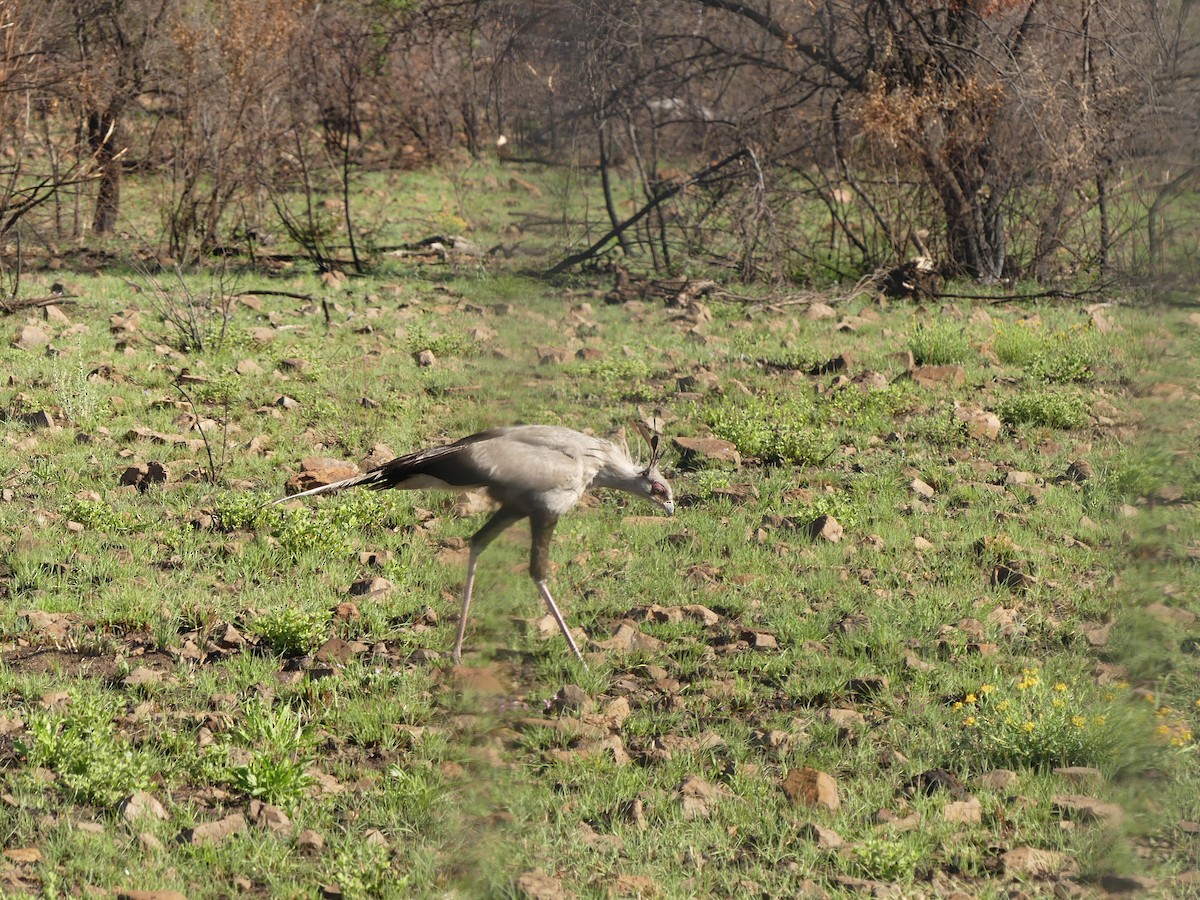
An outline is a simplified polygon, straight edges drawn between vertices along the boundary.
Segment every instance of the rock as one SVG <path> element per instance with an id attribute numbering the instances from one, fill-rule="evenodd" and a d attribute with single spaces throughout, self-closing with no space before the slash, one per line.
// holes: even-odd
<path id="1" fill-rule="evenodd" d="M 288 494 L 299 493 L 314 488 L 328 485 L 362 473 L 354 463 L 333 458 L 317 457 L 306 457 L 301 460 L 300 472 L 288 479 L 285 489 Z"/>
<path id="2" fill-rule="evenodd" d="M 266 345 L 271 343 L 275 338 L 276 334 L 274 329 L 269 327 L 255 327 L 248 330 L 248 335 L 252 342 L 259 345 Z"/>
<path id="3" fill-rule="evenodd" d="M 980 824 L 982 816 L 982 807 L 980 802 L 976 797 L 972 796 L 966 800 L 949 802 L 944 805 L 942 811 L 943 818 L 949 823 Z"/>
<path id="4" fill-rule="evenodd" d="M 965 425 L 968 432 L 972 437 L 994 441 L 998 439 L 1002 430 L 1002 423 L 998 416 L 993 413 L 974 407 L 961 407 L 955 410 L 955 417 Z"/>
<path id="5" fill-rule="evenodd" d="M 919 478 L 914 478 L 910 483 L 911 490 L 919 496 L 925 499 L 931 499 L 935 496 L 936 492 L 934 488 Z"/>
<path id="6" fill-rule="evenodd" d="M 610 652 L 629 652 L 641 650 L 653 653 L 663 648 L 663 642 L 651 636 L 641 633 L 633 623 L 624 620 L 618 626 L 612 637 L 608 640 L 595 642 L 595 646 L 602 650 Z"/>
<path id="7" fill-rule="evenodd" d="M 1093 767 L 1077 766 L 1070 766 L 1066 767 L 1058 767 L 1053 770 L 1054 773 L 1065 780 L 1074 783 L 1083 783 L 1101 779 L 1102 775 L 1101 771 Z"/>
<path id="8" fill-rule="evenodd" d="M 698 776 L 690 775 L 684 778 L 675 791 L 683 804 L 684 819 L 705 818 L 709 816 L 713 805 L 721 798 L 729 796 L 729 791 L 714 786 Z"/>
<path id="9" fill-rule="evenodd" d="M 163 679 L 163 673 L 144 666 L 139 666 L 124 677 L 121 681 L 122 686 L 129 688 L 134 687 L 160 683 Z"/>
<path id="10" fill-rule="evenodd" d="M 958 365 L 923 365 L 914 367 L 911 371 L 911 376 L 921 387 L 930 388 L 938 388 L 948 386 L 962 386 L 965 382 L 965 368 Z"/>
<path id="11" fill-rule="evenodd" d="M 549 875 L 540 868 L 536 868 L 525 872 L 517 878 L 516 885 L 518 892 L 529 900 L 567 900 L 575 895 L 564 888 L 561 881 L 557 878 Z"/>
<path id="12" fill-rule="evenodd" d="M 564 347 L 542 346 L 538 346 L 534 349 L 538 359 L 539 365 L 555 365 L 564 363 L 569 360 L 571 355 L 569 349 Z"/>
<path id="13" fill-rule="evenodd" d="M 1191 627 L 1197 620 L 1196 614 L 1182 608 L 1168 606 L 1159 602 L 1153 602 L 1144 607 L 1144 612 L 1164 624 L 1186 629 Z"/>
<path id="14" fill-rule="evenodd" d="M 814 540 L 819 539 L 834 543 L 839 542 L 845 534 L 843 528 L 832 515 L 822 515 L 810 523 L 807 529 L 808 533 Z"/>
<path id="15" fill-rule="evenodd" d="M 1000 858 L 1005 874 L 1014 877 L 1026 876 L 1037 877 L 1049 877 L 1061 874 L 1072 874 L 1078 870 L 1078 865 L 1070 856 L 1061 852 L 1030 847 L 1018 847 L 1003 854 Z"/>
<path id="16" fill-rule="evenodd" d="M 352 596 L 368 598 L 379 598 L 391 593 L 394 589 L 394 584 L 387 579 L 377 576 L 373 576 L 355 581 L 349 588 L 349 594 Z"/>
<path id="17" fill-rule="evenodd" d="M 1111 873 L 1100 876 L 1100 886 L 1109 893 L 1114 894 L 1128 893 L 1148 895 L 1156 889 L 1159 881 L 1149 876 Z"/>
<path id="18" fill-rule="evenodd" d="M 255 799 L 250 802 L 249 809 L 249 817 L 251 822 L 275 832 L 282 833 L 292 833 L 292 824 L 290 819 L 283 810 L 273 805 Z"/>
<path id="19" fill-rule="evenodd" d="M 828 319 L 837 317 L 837 313 L 835 309 L 827 304 L 818 301 L 810 304 L 805 311 L 804 317 L 809 320 L 817 320 Z"/>
<path id="20" fill-rule="evenodd" d="M 1019 776 L 1015 771 L 1004 769 L 996 769 L 983 774 L 979 778 L 979 782 L 983 785 L 994 790 L 1004 790 L 1012 786 L 1019 780 Z"/>
<path id="21" fill-rule="evenodd" d="M 171 890 L 116 889 L 115 894 L 116 900 L 187 900 L 187 896 L 180 892 Z"/>
<path id="22" fill-rule="evenodd" d="M 993 567 L 990 576 L 990 582 L 992 586 L 1006 587 L 1020 593 L 1025 591 L 1037 583 L 1034 577 L 1022 571 L 1020 562 L 1001 563 Z"/>
<path id="23" fill-rule="evenodd" d="M 326 640 L 314 654 L 314 658 L 321 662 L 336 665 L 345 665 L 356 656 L 367 651 L 369 648 L 367 644 L 355 641 L 347 641 L 335 636 Z"/>
<path id="24" fill-rule="evenodd" d="M 129 467 L 124 470 L 120 478 L 120 485 L 125 486 L 134 486 L 139 493 L 147 491 L 151 486 L 165 484 L 169 479 L 169 472 L 161 463 L 152 461 L 144 464 Z"/>
<path id="25" fill-rule="evenodd" d="M 251 376 L 263 374 L 264 370 L 254 359 L 243 359 L 238 362 L 235 367 L 235 372 L 241 376 Z"/>
<path id="26" fill-rule="evenodd" d="M 204 823 L 185 830 L 178 837 L 178 842 L 196 845 L 215 845 L 224 841 L 233 835 L 244 831 L 248 828 L 245 816 L 239 812 L 215 821 Z"/>
<path id="27" fill-rule="evenodd" d="M 787 797 L 796 805 L 822 806 L 831 811 L 837 811 L 841 805 L 836 781 L 829 774 L 807 767 L 789 770 L 783 780 L 781 787 Z"/>
<path id="28" fill-rule="evenodd" d="M 734 444 L 725 440 L 709 437 L 692 438 L 682 437 L 674 437 L 671 444 L 679 453 L 679 468 L 686 471 L 702 468 L 708 462 L 731 463 L 735 466 L 741 466 L 741 457 Z"/>
<path id="29" fill-rule="evenodd" d="M 296 846 L 299 851 L 303 853 L 315 854 L 321 852 L 324 848 L 325 844 L 323 836 L 318 832 L 312 829 L 304 829 L 297 837 L 296 842 Z"/>
<path id="30" fill-rule="evenodd" d="M 12 342 L 15 347 L 27 350 L 36 349 L 50 343 L 50 335 L 40 327 L 31 325 L 20 326 L 16 331 Z"/>
<path id="31" fill-rule="evenodd" d="M 809 822 L 800 826 L 798 833 L 800 838 L 814 842 L 822 849 L 838 849 L 845 845 L 844 839 L 834 830 L 815 823 Z"/>
<path id="32" fill-rule="evenodd" d="M 569 684 L 563 686 L 556 694 L 551 703 L 551 708 L 560 713 L 566 712 L 585 715 L 591 712 L 594 707 L 594 702 L 585 690 L 576 684 Z"/>
<path id="33" fill-rule="evenodd" d="M 414 354 L 414 359 L 418 367 L 423 368 L 429 368 L 437 365 L 437 356 L 429 349 L 423 349 Z"/>
<path id="34" fill-rule="evenodd" d="M 1124 818 L 1124 810 L 1118 804 L 1105 802 L 1098 799 L 1081 795 L 1060 795 L 1053 798 L 1052 807 L 1057 813 L 1085 823 L 1102 823 L 1112 825 L 1120 825 Z"/>
<path id="35" fill-rule="evenodd" d="M 382 465 L 396 458 L 396 454 L 386 444 L 380 443 L 375 443 L 370 449 L 367 454 L 359 461 L 358 465 L 364 472 Z"/>
<path id="36" fill-rule="evenodd" d="M 1069 480 L 1079 483 L 1094 479 L 1095 475 L 1094 469 L 1088 461 L 1079 459 L 1069 462 L 1065 477 Z"/>

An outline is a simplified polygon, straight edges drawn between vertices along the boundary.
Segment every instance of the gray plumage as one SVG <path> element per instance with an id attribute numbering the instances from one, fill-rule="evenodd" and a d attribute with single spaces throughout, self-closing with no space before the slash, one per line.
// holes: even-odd
<path id="1" fill-rule="evenodd" d="M 532 534 L 530 574 L 577 659 L 584 660 L 546 584 L 549 571 L 549 546 L 557 519 L 576 505 L 583 493 L 594 486 L 620 490 L 658 503 L 669 515 L 674 513 L 673 491 L 658 469 L 659 451 L 658 438 L 639 428 L 651 449 L 651 459 L 645 467 L 634 462 L 626 445 L 558 426 L 524 425 L 482 431 L 445 446 L 428 448 L 392 460 L 360 475 L 293 495 L 274 502 L 327 493 L 357 485 L 373 489 L 484 489 L 500 507 L 472 537 L 460 622 L 452 659 L 459 664 L 478 557 L 499 534 L 523 518 L 530 518 Z"/>

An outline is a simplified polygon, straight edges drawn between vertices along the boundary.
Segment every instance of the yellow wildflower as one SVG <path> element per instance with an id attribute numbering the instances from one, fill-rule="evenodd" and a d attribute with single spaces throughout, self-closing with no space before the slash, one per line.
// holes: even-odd
<path id="1" fill-rule="evenodd" d="M 1106 716 L 1098 716 L 1094 718 L 1094 723 L 1098 726 L 1104 726 L 1106 723 Z"/>
<path id="2" fill-rule="evenodd" d="M 989 694 L 995 691 L 995 686 L 991 684 L 986 683 L 979 686 L 979 693 L 983 695 Z M 1200 700 L 1197 701 L 1197 706 L 1200 707 Z"/>
<path id="3" fill-rule="evenodd" d="M 1162 724 L 1157 727 L 1156 732 L 1160 735 L 1166 735 L 1170 734 L 1171 730 L 1169 726 L 1165 724 Z"/>
<path id="4" fill-rule="evenodd" d="M 997 706 L 1000 711 L 1004 711 L 1008 709 L 1010 705 L 1010 701 L 1006 699 L 1000 702 Z"/>
<path id="5" fill-rule="evenodd" d="M 1057 692 L 1064 692 L 1068 690 L 1068 687 L 1065 683 L 1059 682 L 1054 685 L 1054 690 Z"/>
<path id="6" fill-rule="evenodd" d="M 964 704 L 960 701 L 956 701 L 953 705 L 953 709 L 958 710 L 962 708 Z"/>
<path id="7" fill-rule="evenodd" d="M 972 727 L 976 725 L 978 720 L 973 716 L 969 716 L 964 719 L 964 726 L 968 727 Z"/>
<path id="8" fill-rule="evenodd" d="M 1065 707 L 1065 702 L 1058 698 L 1052 698 L 1052 705 L 1056 708 L 1061 708 Z"/>
<path id="9" fill-rule="evenodd" d="M 1022 726 L 1023 730 L 1027 732 L 1032 732 L 1035 728 L 1034 722 L 1027 720 Z"/>
<path id="10" fill-rule="evenodd" d="M 1088 723 L 1085 717 L 1078 715 L 1072 717 L 1071 721 L 1074 726 L 1078 728 L 1082 728 Z"/>
<path id="11" fill-rule="evenodd" d="M 977 700 L 977 696 L 973 693 L 968 693 L 965 698 L 964 702 L 970 704 L 974 704 Z"/>

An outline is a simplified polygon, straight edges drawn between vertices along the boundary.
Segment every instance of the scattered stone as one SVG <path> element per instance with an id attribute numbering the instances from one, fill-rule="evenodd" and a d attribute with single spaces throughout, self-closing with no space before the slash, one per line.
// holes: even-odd
<path id="1" fill-rule="evenodd" d="M 565 889 L 560 879 L 549 875 L 539 868 L 524 872 L 517 879 L 516 886 L 521 895 L 531 900 L 566 900 L 576 895 Z"/>
<path id="2" fill-rule="evenodd" d="M 144 666 L 139 666 L 124 677 L 121 681 L 122 686 L 129 688 L 159 683 L 163 681 L 163 673 Z"/>
<path id="3" fill-rule="evenodd" d="M 622 621 L 618 626 L 612 637 L 608 640 L 595 642 L 595 646 L 602 650 L 610 652 L 627 652 L 642 650 L 653 653 L 663 648 L 663 642 L 653 637 L 640 632 L 634 623 L 627 621 Z"/>
<path id="4" fill-rule="evenodd" d="M 1082 483 L 1094 479 L 1095 475 L 1094 469 L 1088 461 L 1082 459 L 1078 459 L 1070 462 L 1067 468 L 1065 477 L 1069 480 L 1078 483 Z"/>
<path id="5" fill-rule="evenodd" d="M 1015 784 L 1019 779 L 1019 775 L 1015 771 L 1004 769 L 997 769 L 988 772 L 980 776 L 979 780 L 981 784 L 994 790 L 1005 790 Z"/>
<path id="6" fill-rule="evenodd" d="M 560 714 L 565 712 L 585 715 L 591 712 L 594 707 L 594 702 L 585 690 L 576 684 L 566 684 L 555 694 L 550 707 Z"/>
<path id="7" fill-rule="evenodd" d="M 914 478 L 910 483 L 911 490 L 919 496 L 925 499 L 931 499 L 935 496 L 936 492 L 934 488 L 919 478 Z"/>
<path id="8" fill-rule="evenodd" d="M 275 339 L 276 333 L 273 328 L 263 326 L 249 329 L 248 335 L 252 342 L 261 345 L 265 345 L 269 344 Z"/>
<path id="9" fill-rule="evenodd" d="M 990 577 L 991 586 L 1006 587 L 1016 592 L 1020 593 L 1025 591 L 1037 583 L 1033 576 L 1023 571 L 1019 562 L 1014 561 L 1006 563 L 1000 563 L 993 567 Z"/>
<path id="10" fill-rule="evenodd" d="M 735 466 L 741 466 L 741 457 L 734 444 L 725 440 L 709 437 L 694 438 L 674 437 L 671 444 L 679 453 L 678 468 L 688 471 L 701 468 L 707 463 L 716 462 L 731 463 Z"/>
<path id="11" fill-rule="evenodd" d="M 39 348 L 49 344 L 51 339 L 49 334 L 39 326 L 26 325 L 18 328 L 15 333 L 12 343 L 18 348 L 28 350 Z"/>
<path id="12" fill-rule="evenodd" d="M 116 900 L 187 900 L 186 894 L 172 890 L 149 890 L 127 889 L 117 889 L 115 893 Z"/>
<path id="13" fill-rule="evenodd" d="M 243 359 L 236 364 L 235 370 L 238 375 L 245 376 L 253 376 L 263 374 L 264 370 L 254 359 Z"/>
<path id="14" fill-rule="evenodd" d="M 1054 774 L 1072 783 L 1079 783 L 1088 782 L 1102 778 L 1102 774 L 1100 770 L 1093 767 L 1079 766 L 1070 766 L 1066 767 L 1058 767 L 1053 770 Z"/>
<path id="15" fill-rule="evenodd" d="M 359 468 L 353 463 L 337 459 L 321 457 L 306 457 L 301 460 L 300 472 L 288 479 L 284 488 L 288 494 L 299 493 L 314 488 L 324 486 L 361 474 Z"/>
<path id="16" fill-rule="evenodd" d="M 122 486 L 133 486 L 140 493 L 147 491 L 151 486 L 165 484 L 169 479 L 168 470 L 160 462 L 150 462 L 126 468 L 119 479 Z"/>
<path id="17" fill-rule="evenodd" d="M 245 831 L 247 827 L 246 817 L 239 812 L 215 821 L 204 823 L 182 831 L 178 838 L 179 843 L 186 843 L 196 845 L 217 845 L 235 834 Z"/>
<path id="18" fill-rule="evenodd" d="M 297 836 L 296 845 L 297 849 L 303 853 L 315 854 L 320 852 L 324 849 L 325 843 L 323 836 L 318 832 L 312 829 L 305 829 Z"/>
<path id="19" fill-rule="evenodd" d="M 1052 805 L 1055 812 L 1085 823 L 1102 823 L 1112 825 L 1120 825 L 1124 818 L 1124 810 L 1118 804 L 1105 802 L 1098 799 L 1080 795 L 1061 795 L 1053 798 Z"/>
<path id="20" fill-rule="evenodd" d="M 810 536 L 814 539 L 820 539 L 832 543 L 839 542 L 844 535 L 844 529 L 832 515 L 822 515 L 810 523 L 807 529 Z"/>
<path id="21" fill-rule="evenodd" d="M 423 349 L 414 354 L 414 359 L 418 367 L 423 368 L 429 368 L 437 365 L 437 356 L 429 349 Z"/>
<path id="22" fill-rule="evenodd" d="M 1144 612 L 1164 624 L 1181 628 L 1190 628 L 1197 620 L 1197 616 L 1188 610 L 1181 608 L 1171 607 L 1156 601 L 1144 607 Z"/>
<path id="23" fill-rule="evenodd" d="M 8 859 L 18 864 L 32 864 L 41 862 L 42 855 L 39 849 L 35 847 L 27 848 L 9 848 L 4 851 L 4 856 Z"/>
<path id="24" fill-rule="evenodd" d="M 817 301 L 810 304 L 804 313 L 804 317 L 809 320 L 817 320 L 828 319 L 837 317 L 837 313 L 835 309 L 829 305 L 822 302 Z"/>
<path id="25" fill-rule="evenodd" d="M 326 640 L 314 654 L 314 658 L 323 663 L 343 666 L 347 664 L 356 656 L 365 652 L 370 648 L 367 644 L 355 641 L 347 641 L 334 636 Z"/>
<path id="26" fill-rule="evenodd" d="M 1061 852 L 1030 847 L 1018 847 L 1003 854 L 1000 858 L 1005 874 L 1014 877 L 1026 876 L 1039 877 L 1049 877 L 1061 874 L 1074 874 L 1078 869 L 1078 865 L 1070 856 Z"/>
<path id="27" fill-rule="evenodd" d="M 837 811 L 840 806 L 840 800 L 836 781 L 829 774 L 807 767 L 788 770 L 781 786 L 786 796 L 795 804 L 814 805 L 822 806 L 831 811 Z"/>
<path id="28" fill-rule="evenodd" d="M 982 807 L 978 798 L 971 796 L 966 800 L 949 802 L 944 805 L 942 811 L 943 818 L 949 823 L 980 824 L 982 816 Z"/>
<path id="29" fill-rule="evenodd" d="M 964 367 L 957 365 L 923 365 L 914 367 L 911 371 L 911 376 L 921 387 L 930 388 L 938 388 L 948 386 L 960 386 L 964 384 L 966 373 Z"/>
<path id="30" fill-rule="evenodd" d="M 391 593 L 394 589 L 394 584 L 387 579 L 377 576 L 361 579 L 353 583 L 349 589 L 349 595 L 371 599 L 377 599 Z"/>
<path id="31" fill-rule="evenodd" d="M 810 822 L 801 825 L 798 832 L 800 838 L 814 842 L 822 849 L 838 849 L 845 845 L 845 841 L 837 831 L 815 823 Z"/>
<path id="32" fill-rule="evenodd" d="M 249 820 L 255 824 L 280 833 L 289 833 L 293 830 L 291 820 L 282 809 L 273 805 L 254 799 L 249 803 Z"/>
<path id="33" fill-rule="evenodd" d="M 1101 888 L 1111 894 L 1121 894 L 1128 893 L 1148 895 L 1158 887 L 1158 881 L 1150 876 L 1109 873 L 1101 876 L 1100 881 Z"/>

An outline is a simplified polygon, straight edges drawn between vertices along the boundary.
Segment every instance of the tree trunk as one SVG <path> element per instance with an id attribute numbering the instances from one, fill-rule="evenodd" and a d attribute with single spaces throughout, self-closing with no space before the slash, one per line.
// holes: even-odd
<path id="1" fill-rule="evenodd" d="M 92 229 L 94 233 L 101 234 L 111 233 L 115 229 L 119 213 L 121 174 L 121 163 L 118 157 L 118 146 L 119 116 L 115 110 L 104 111 L 92 110 L 87 115 L 88 140 L 99 174 L 99 180 Z"/>

